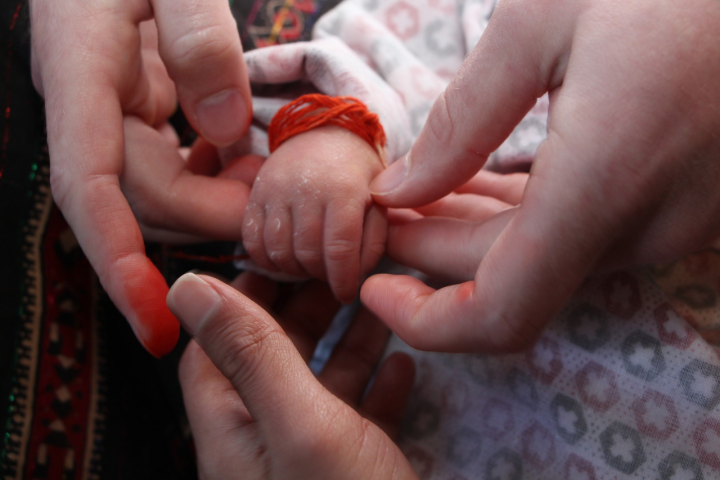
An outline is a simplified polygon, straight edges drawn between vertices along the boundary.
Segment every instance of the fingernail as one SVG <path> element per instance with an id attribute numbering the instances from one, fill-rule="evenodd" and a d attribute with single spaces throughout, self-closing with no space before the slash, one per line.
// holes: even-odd
<path id="1" fill-rule="evenodd" d="M 167 303 L 169 308 L 178 319 L 189 334 L 194 335 L 203 322 L 214 315 L 220 306 L 222 301 L 220 296 L 209 284 L 193 273 L 186 273 L 177 280 L 171 288 L 167 297 Z"/>
<path id="2" fill-rule="evenodd" d="M 408 152 L 404 157 L 398 160 L 385 170 L 378 175 L 372 182 L 369 188 L 372 195 L 386 195 L 401 185 L 407 176 L 410 163 L 410 153 Z"/>
<path id="3" fill-rule="evenodd" d="M 196 106 L 196 116 L 201 135 L 207 140 L 217 146 L 226 146 L 239 139 L 247 127 L 248 121 L 248 110 L 239 91 L 235 90 L 226 90 L 203 100 Z"/>

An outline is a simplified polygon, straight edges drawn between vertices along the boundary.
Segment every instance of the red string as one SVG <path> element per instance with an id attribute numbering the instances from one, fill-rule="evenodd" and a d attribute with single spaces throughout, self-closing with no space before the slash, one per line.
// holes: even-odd
<path id="1" fill-rule="evenodd" d="M 366 141 L 377 150 L 384 164 L 384 149 L 386 138 L 384 130 L 377 115 L 369 111 L 366 105 L 358 99 L 349 96 L 333 97 L 320 94 L 308 94 L 300 97 L 281 108 L 273 118 L 268 129 L 268 137 L 270 153 L 274 151 L 286 140 L 296 135 L 315 128 L 326 125 L 336 125 L 351 131 Z"/>
<path id="2" fill-rule="evenodd" d="M 320 94 L 308 94 L 300 97 L 281 108 L 272 119 L 268 132 L 270 153 L 274 151 L 286 140 L 296 135 L 315 128 L 326 125 L 336 125 L 351 131 L 366 141 L 377 150 L 384 165 L 385 162 L 384 148 L 387 137 L 377 115 L 369 111 L 365 104 L 356 98 L 347 96 L 337 97 L 332 97 Z M 228 255 L 216 256 L 193 255 L 180 252 L 175 252 L 169 255 L 179 259 L 201 261 L 211 263 L 223 263 L 239 260 L 249 259 L 249 255 Z"/>

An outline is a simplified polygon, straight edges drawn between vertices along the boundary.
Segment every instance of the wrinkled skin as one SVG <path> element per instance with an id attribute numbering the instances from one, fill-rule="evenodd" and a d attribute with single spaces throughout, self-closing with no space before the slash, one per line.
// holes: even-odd
<path id="1" fill-rule="evenodd" d="M 373 203 L 368 188 L 372 179 L 384 168 L 376 151 L 360 137 L 340 127 L 325 126 L 302 133 L 289 139 L 268 157 L 255 180 L 246 211 L 243 226 L 243 240 L 245 248 L 259 266 L 272 271 L 281 271 L 299 277 L 316 277 L 329 282 L 337 298 L 347 304 L 356 297 L 360 281 L 377 263 L 384 252 L 387 230 L 385 210 Z"/>
<path id="2" fill-rule="evenodd" d="M 233 282 L 238 291 L 214 278 L 187 274 L 179 279 L 169 293 L 168 304 L 194 338 L 183 355 L 179 372 L 186 407 L 197 451 L 200 478 L 207 480 L 232 478 L 261 479 L 309 478 L 316 479 L 417 479 L 407 460 L 390 438 L 396 434 L 413 381 L 414 371 L 412 360 L 404 354 L 391 355 L 380 369 L 367 395 L 362 395 L 383 353 L 389 330 L 364 309 L 357 314 L 351 327 L 318 377 L 313 376 L 306 363 L 339 307 L 326 284 L 311 281 L 287 298 L 277 299 L 273 281 L 246 273 Z"/>

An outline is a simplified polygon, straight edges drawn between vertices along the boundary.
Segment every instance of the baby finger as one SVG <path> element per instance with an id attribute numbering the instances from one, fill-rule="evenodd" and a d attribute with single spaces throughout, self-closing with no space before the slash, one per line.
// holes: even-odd
<path id="1" fill-rule="evenodd" d="M 280 270 L 293 276 L 300 277 L 309 277 L 308 273 L 298 262 L 295 258 L 293 247 L 293 219 L 289 208 L 284 205 L 271 206 L 267 214 L 263 235 L 265 242 L 265 248 L 270 261 Z"/>
<path id="2" fill-rule="evenodd" d="M 377 204 L 373 204 L 365 215 L 365 219 L 361 251 L 360 254 L 360 272 L 361 276 L 368 274 L 377 265 L 385 251 L 387 240 L 388 232 L 387 209 Z"/>
<path id="3" fill-rule="evenodd" d="M 293 245 L 296 259 L 301 265 L 311 276 L 323 280 L 327 280 L 326 267 L 322 249 L 323 241 L 323 228 L 325 221 L 325 210 L 319 205 L 306 203 L 301 205 L 293 206 L 292 210 L 294 231 L 293 234 Z"/>
<path id="4" fill-rule="evenodd" d="M 364 205 L 360 203 L 348 203 L 344 200 L 331 202 L 326 212 L 324 239 L 324 248 L 328 279 L 334 293 L 341 302 L 348 303 L 355 299 L 359 285 L 360 271 L 360 251 L 362 246 L 363 230 L 363 220 L 365 213 Z"/>
<path id="5" fill-rule="evenodd" d="M 265 248 L 265 244 L 264 233 L 266 220 L 265 215 L 265 206 L 250 200 L 247 206 L 243 222 L 242 235 L 244 248 L 256 264 L 262 268 L 271 271 L 276 271 L 278 270 L 274 263 L 270 260 Z"/>

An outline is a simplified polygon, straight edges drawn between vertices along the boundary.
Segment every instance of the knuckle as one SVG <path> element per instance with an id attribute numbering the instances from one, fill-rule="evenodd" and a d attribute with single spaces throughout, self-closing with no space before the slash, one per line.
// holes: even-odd
<path id="1" fill-rule="evenodd" d="M 239 45 L 232 36 L 227 34 L 227 30 L 223 25 L 215 24 L 193 29 L 189 29 L 171 42 L 166 49 L 166 53 L 169 57 L 170 63 L 180 70 L 196 69 L 198 65 L 205 65 L 212 63 L 221 62 L 229 58 L 239 58 L 240 54 Z"/>
<path id="2" fill-rule="evenodd" d="M 366 191 L 366 185 L 355 171 L 351 168 L 347 168 L 343 171 L 336 172 L 333 179 L 333 183 L 336 188 L 336 198 L 341 201 L 347 201 L 355 199 L 360 195 Z"/>
<path id="3" fill-rule="evenodd" d="M 449 145 L 454 136 L 455 126 L 453 116 L 449 107 L 449 100 L 452 95 L 452 90 L 449 86 L 437 99 L 433 105 L 427 119 L 424 131 L 431 136 L 431 139 L 442 145 Z"/>
<path id="4" fill-rule="evenodd" d="M 162 203 L 162 196 L 149 185 L 144 186 L 140 185 L 141 188 L 129 190 L 125 188 L 122 189 L 128 203 L 137 221 L 146 226 L 156 228 L 169 228 L 173 229 L 178 228 L 177 220 L 172 214 L 166 213 L 164 208 L 160 208 Z"/>
<path id="5" fill-rule="evenodd" d="M 335 229 L 338 235 L 342 234 L 346 237 L 362 234 L 359 225 L 362 225 L 367 208 L 372 204 L 372 199 L 367 193 L 367 184 L 364 189 L 356 192 L 350 191 L 342 191 L 329 199 L 328 203 L 326 208 L 329 214 L 333 213 L 338 216 L 332 217 L 342 220 Z"/>
<path id="6" fill-rule="evenodd" d="M 308 248 L 300 248 L 295 250 L 295 255 L 297 259 L 304 267 L 309 268 L 313 270 L 323 267 L 323 260 L 322 251 L 318 249 Z"/>
<path id="7" fill-rule="evenodd" d="M 337 403 L 333 402 L 323 405 L 323 418 L 319 419 L 319 424 L 322 428 L 310 429 L 294 429 L 290 436 L 290 440 L 291 444 L 302 445 L 303 457 L 316 459 L 319 464 L 337 458 L 337 425 L 349 425 L 351 421 L 347 408 L 339 408 Z"/>
<path id="8" fill-rule="evenodd" d="M 338 359 L 345 364 L 348 368 L 356 371 L 365 373 L 369 376 L 373 372 L 377 358 L 377 350 L 371 342 L 357 342 L 348 346 Z"/>
<path id="9" fill-rule="evenodd" d="M 363 246 L 364 252 L 364 256 L 369 259 L 371 263 L 375 263 L 378 260 L 383 256 L 385 252 L 386 246 L 385 242 L 373 242 Z M 375 265 L 371 265 L 370 268 L 371 268 Z"/>
<path id="10" fill-rule="evenodd" d="M 266 245 L 268 256 L 272 262 L 280 265 L 284 265 L 288 264 L 292 261 L 293 257 L 292 249 L 288 248 L 284 245 L 278 244 L 271 242 L 267 242 Z"/>
<path id="11" fill-rule="evenodd" d="M 542 329 L 536 326 L 536 321 L 530 319 L 518 318 L 511 318 L 506 315 L 501 313 L 497 324 L 500 328 L 496 329 L 487 336 L 489 345 L 492 345 L 493 350 L 505 352 L 509 353 L 525 351 L 534 345 L 542 333 Z"/>
<path id="12" fill-rule="evenodd" d="M 358 245 L 353 241 L 341 239 L 335 239 L 325 245 L 325 254 L 327 259 L 332 262 L 337 262 L 350 260 L 358 256 Z"/>
<path id="13" fill-rule="evenodd" d="M 370 272 L 379 262 L 386 250 L 386 243 L 383 241 L 372 241 L 370 242 L 364 242 L 362 246 L 361 259 L 361 274 L 363 275 Z"/>
<path id="14" fill-rule="evenodd" d="M 257 261 L 263 258 L 264 251 L 262 242 L 257 239 L 243 239 L 243 246 L 247 253 L 252 258 Z"/>
<path id="15" fill-rule="evenodd" d="M 246 245 L 246 248 L 248 243 L 253 244 L 258 244 L 259 242 L 260 234 L 262 226 L 261 223 L 261 219 L 253 215 L 246 215 L 242 226 L 242 235 L 243 241 Z"/>
<path id="16" fill-rule="evenodd" d="M 281 333 L 270 325 L 259 321 L 245 321 L 241 323 L 237 322 L 236 318 L 221 314 L 205 323 L 197 333 L 198 338 L 204 338 L 207 345 L 219 345 L 216 357 L 218 364 L 223 368 L 223 373 L 237 385 L 245 384 L 252 381 L 256 374 L 261 362 L 267 362 L 275 348 L 276 343 L 280 340 Z"/>
<path id="17" fill-rule="evenodd" d="M 70 183 L 68 180 L 66 170 L 57 167 L 51 164 L 50 172 L 50 184 L 52 196 L 59 209 L 63 210 L 67 204 L 69 195 L 72 190 Z"/>
<path id="18" fill-rule="evenodd" d="M 476 139 L 476 135 L 471 135 L 466 126 L 467 122 L 461 118 L 466 107 L 467 99 L 463 98 L 462 92 L 467 90 L 462 84 L 456 85 L 462 82 L 462 70 L 453 82 L 438 98 L 432 108 L 423 131 L 423 135 L 429 135 L 427 139 L 433 144 L 446 147 L 453 157 L 471 158 L 484 157 L 483 152 L 478 151 L 472 142 Z"/>
<path id="19" fill-rule="evenodd" d="M 357 280 L 353 282 L 352 280 L 343 278 L 343 279 L 330 280 L 330 284 L 335 297 L 342 302 L 349 302 L 354 300 L 359 284 Z"/>

